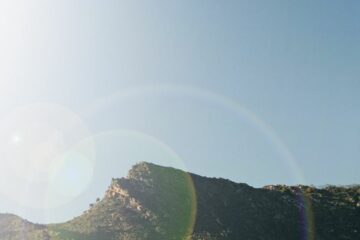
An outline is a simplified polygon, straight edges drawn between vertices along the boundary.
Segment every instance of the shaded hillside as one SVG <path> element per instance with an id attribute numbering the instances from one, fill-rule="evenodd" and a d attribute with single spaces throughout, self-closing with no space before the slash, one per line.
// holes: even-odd
<path id="1" fill-rule="evenodd" d="M 103 198 L 90 205 L 90 208 L 81 215 L 63 224 L 39 225 L 32 224 L 13 215 L 0 215 L 0 240 L 35 239 L 91 239 L 95 240 L 128 239 L 152 239 L 156 240 L 183 239 L 205 240 L 209 239 L 257 239 L 261 240 L 322 239 L 360 239 L 360 186 L 336 187 L 332 186 L 321 189 L 305 186 L 268 186 L 259 189 L 253 188 L 245 184 L 236 183 L 223 179 L 202 177 L 171 168 L 163 167 L 148 163 L 140 163 L 133 167 L 126 178 L 113 179 Z"/>
<path id="2" fill-rule="evenodd" d="M 48 230 L 46 226 L 42 225 L 34 224 L 20 218 L 20 217 L 10 214 L 0 214 L 0 239 L 50 239 L 50 236 L 48 234 Z"/>

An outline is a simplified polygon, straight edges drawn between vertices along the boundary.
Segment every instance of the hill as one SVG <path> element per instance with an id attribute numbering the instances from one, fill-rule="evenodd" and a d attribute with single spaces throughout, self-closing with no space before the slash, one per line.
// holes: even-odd
<path id="1" fill-rule="evenodd" d="M 69 239 L 78 240 L 82 239 L 99 240 L 152 239 L 156 240 L 183 239 L 205 240 L 232 239 L 276 240 L 309 239 L 327 240 L 338 239 L 360 239 L 360 186 L 341 187 L 331 186 L 319 189 L 314 187 L 300 185 L 296 186 L 271 185 L 260 188 L 254 188 L 242 183 L 236 183 L 225 179 L 203 177 L 172 168 L 159 166 L 144 162 L 134 166 L 125 178 L 113 179 L 103 198 L 90 205 L 90 208 L 81 215 L 65 223 L 45 225 L 33 224 L 16 216 L 9 214 L 0 214 L 0 240 L 32 239 L 61 240 Z"/>

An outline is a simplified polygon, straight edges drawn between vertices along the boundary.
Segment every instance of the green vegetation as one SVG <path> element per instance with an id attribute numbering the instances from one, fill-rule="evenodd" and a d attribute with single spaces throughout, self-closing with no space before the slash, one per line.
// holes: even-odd
<path id="1" fill-rule="evenodd" d="M 178 240 L 186 239 L 201 240 L 244 239 L 282 240 L 310 239 L 360 239 L 360 189 L 358 185 L 345 187 L 327 186 L 319 189 L 312 186 L 297 185 L 299 186 L 271 185 L 256 189 L 244 184 L 235 183 L 225 179 L 209 178 L 202 177 L 171 168 L 162 167 L 148 163 L 140 163 L 133 167 L 126 178 L 113 179 L 103 198 L 96 199 L 83 214 L 65 223 L 45 225 L 33 224 L 16 216 L 9 214 L 0 214 L 0 240 L 21 240 L 25 239 L 38 240 L 127 240 L 131 239 Z"/>

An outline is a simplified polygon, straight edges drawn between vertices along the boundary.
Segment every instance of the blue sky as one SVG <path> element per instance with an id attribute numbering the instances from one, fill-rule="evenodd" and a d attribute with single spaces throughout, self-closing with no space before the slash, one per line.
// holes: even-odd
<path id="1" fill-rule="evenodd" d="M 39 222 L 60 221 L 76 215 L 86 208 L 88 203 L 104 192 L 112 177 L 124 176 L 131 165 L 139 161 L 150 161 L 183 168 L 202 175 L 222 177 L 256 186 L 278 183 L 291 184 L 303 183 L 319 185 L 359 183 L 360 155 L 360 44 L 360 3 L 356 1 L 133 1 L 9 1 L 0 3 L 0 97 L 0 112 L 2 141 L 8 141 L 8 128 L 12 143 L 27 150 L 6 150 L 1 159 L 11 175 L 17 172 L 10 165 L 20 166 L 29 153 L 36 159 L 39 153 L 32 153 L 34 148 L 54 149 L 37 162 L 43 174 L 35 176 L 24 169 L 18 175 L 24 174 L 35 182 L 28 185 L 39 189 L 48 181 L 35 177 L 46 175 L 54 167 L 47 160 L 47 156 L 53 156 L 84 138 L 90 139 L 85 148 L 92 160 L 83 169 L 93 169 L 91 173 L 79 173 L 86 181 L 60 204 L 47 210 L 32 205 L 40 199 L 32 198 L 19 204 L 11 202 L 11 191 L 4 189 L 0 212 L 13 212 Z M 82 161 L 73 164 L 70 156 L 65 165 L 72 169 L 82 168 Z M 45 122 L 46 128 L 28 123 Z M 55 134 L 62 140 L 47 139 Z M 66 187 L 54 180 L 57 186 Z"/>

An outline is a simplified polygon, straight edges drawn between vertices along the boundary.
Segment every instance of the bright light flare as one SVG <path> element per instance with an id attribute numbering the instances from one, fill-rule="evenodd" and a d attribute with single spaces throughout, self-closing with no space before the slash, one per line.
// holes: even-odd
<path id="1" fill-rule="evenodd" d="M 70 201 L 85 191 L 91 180 L 95 158 L 94 147 L 91 140 L 90 134 L 84 124 L 78 116 L 69 110 L 61 106 L 53 104 L 38 104 L 27 106 L 16 110 L 0 120 L 0 164 L 1 168 L 0 181 L 0 194 L 23 205 L 38 208 L 49 208 L 58 206 Z"/>

